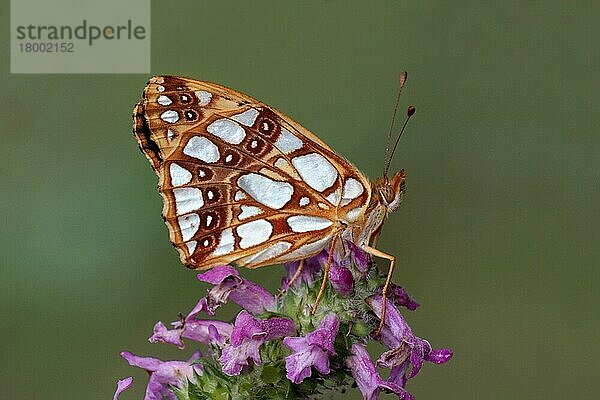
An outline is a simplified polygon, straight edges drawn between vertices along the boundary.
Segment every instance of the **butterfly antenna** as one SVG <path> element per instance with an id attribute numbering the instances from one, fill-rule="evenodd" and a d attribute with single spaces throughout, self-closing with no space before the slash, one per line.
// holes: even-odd
<path id="1" fill-rule="evenodd" d="M 403 125 L 401 130 L 398 135 L 395 142 L 389 157 L 387 161 L 386 166 L 384 172 L 384 177 L 387 177 L 387 174 L 392 160 L 398 144 L 401 137 L 408 123 L 408 122 L 412 116 L 416 112 L 416 108 L 412 105 L 407 108 L 406 118 Z"/>
<path id="2" fill-rule="evenodd" d="M 403 70 L 400 74 L 399 82 L 399 86 L 395 103 L 394 110 L 389 131 L 387 137 L 385 155 L 384 161 L 385 160 L 387 165 L 389 165 L 388 157 L 391 137 L 393 130 L 395 124 L 397 111 L 399 104 L 400 96 L 405 83 L 407 78 L 407 72 Z M 384 172 L 384 176 L 387 176 L 387 167 Z"/>

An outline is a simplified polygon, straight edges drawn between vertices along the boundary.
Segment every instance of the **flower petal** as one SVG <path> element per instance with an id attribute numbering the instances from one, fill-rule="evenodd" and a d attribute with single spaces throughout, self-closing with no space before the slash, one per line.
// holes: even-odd
<path id="1" fill-rule="evenodd" d="M 403 363 L 402 365 L 392 368 L 389 376 L 388 377 L 388 381 L 396 384 L 404 388 L 407 381 L 406 373 L 408 367 L 408 363 Z"/>
<path id="2" fill-rule="evenodd" d="M 352 261 L 356 266 L 359 271 L 364 274 L 369 270 L 370 266 L 370 255 L 363 250 L 352 241 L 346 239 L 345 244 L 349 250 Z"/>
<path id="3" fill-rule="evenodd" d="M 452 350 L 447 348 L 443 348 L 441 349 L 437 349 L 433 350 L 428 354 L 425 356 L 425 360 L 432 362 L 436 364 L 442 364 L 447 362 L 452 358 L 453 354 Z"/>
<path id="4" fill-rule="evenodd" d="M 401 306 L 405 307 L 409 310 L 413 311 L 417 309 L 420 305 L 410 297 L 406 290 L 402 287 L 392 283 L 390 283 L 388 293 L 389 293 L 389 297 L 396 306 L 401 307 Z"/>
<path id="5" fill-rule="evenodd" d="M 192 311 L 194 314 L 200 311 L 204 311 L 210 315 L 214 315 L 215 310 L 230 299 L 243 308 L 255 314 L 274 310 L 276 301 L 275 297 L 263 287 L 241 277 L 238 271 L 234 268 L 225 264 L 224 266 L 219 266 L 197 276 L 200 281 L 207 282 L 216 285 L 209 292 L 207 296 L 200 301 Z"/>
<path id="6" fill-rule="evenodd" d="M 400 313 L 388 299 L 387 302 L 385 321 L 379 339 L 392 350 L 383 353 L 376 363 L 380 366 L 390 368 L 403 368 L 405 375 L 402 380 L 409 379 L 418 374 L 422 366 L 424 360 L 440 363 L 448 361 L 452 356 L 451 350 L 447 349 L 442 349 L 433 351 L 428 341 L 414 335 L 412 331 Z M 380 317 L 382 309 L 382 296 L 376 295 L 367 299 L 367 302 L 373 310 L 376 315 Z M 397 382 L 401 380 L 397 375 L 400 372 L 394 371 L 394 380 Z M 412 367 L 410 372 L 406 374 L 409 362 Z"/>
<path id="7" fill-rule="evenodd" d="M 122 392 L 130 387 L 133 382 L 133 377 L 130 376 L 118 381 L 117 384 L 117 388 L 113 398 L 113 400 L 118 400 L 119 397 Z"/>
<path id="8" fill-rule="evenodd" d="M 381 389 L 387 390 L 397 394 L 399 399 L 413 400 L 413 396 L 399 385 L 393 382 L 384 381 L 380 376 L 371 360 L 367 351 L 363 345 L 355 343 L 351 349 L 351 355 L 346 358 L 346 364 L 351 371 L 357 385 L 365 400 L 377 400 Z"/>
<path id="9" fill-rule="evenodd" d="M 295 325 L 290 319 L 284 318 L 270 318 L 266 320 L 262 320 L 255 317 L 243 309 L 237 316 L 230 340 L 230 344 L 223 347 L 221 355 L 219 359 L 222 365 L 223 372 L 229 375 L 238 375 L 245 366 L 249 365 L 248 359 L 250 359 L 257 365 L 261 364 L 259 348 L 266 341 L 284 336 L 289 335 L 295 332 Z"/>
<path id="10" fill-rule="evenodd" d="M 149 372 L 153 372 L 157 370 L 164 362 L 155 358 L 147 357 L 143 357 L 135 355 L 127 351 L 120 352 L 120 354 L 130 365 L 144 369 Z"/>
<path id="11" fill-rule="evenodd" d="M 266 311 L 271 311 L 275 309 L 276 305 L 276 297 L 263 287 L 248 280 L 244 280 L 242 284 L 241 284 L 229 294 L 230 299 L 243 308 L 254 314 L 259 314 Z"/>
<path id="12" fill-rule="evenodd" d="M 206 272 L 197 275 L 197 279 L 203 282 L 210 283 L 216 285 L 220 284 L 226 279 L 230 277 L 234 277 L 238 278 L 241 283 L 242 279 L 239 273 L 234 267 L 227 265 L 221 265 L 223 266 L 218 266 L 211 269 Z"/>
<path id="13" fill-rule="evenodd" d="M 398 347 L 404 338 L 413 337 L 412 331 L 400 313 L 388 298 L 386 301 L 386 312 L 384 325 L 381 331 L 379 339 L 389 348 L 394 348 Z M 377 316 L 377 317 L 381 318 L 382 308 L 382 295 L 377 295 L 366 298 L 366 301 Z"/>
<path id="14" fill-rule="evenodd" d="M 201 355 L 196 351 L 188 361 L 163 361 L 153 358 L 137 356 L 129 352 L 122 352 L 121 355 L 128 361 L 130 365 L 142 368 L 149 372 L 150 376 L 146 390 L 145 400 L 160 400 L 166 397 L 170 399 L 176 400 L 176 395 L 172 392 L 171 387 L 180 387 L 187 380 L 194 381 L 196 374 L 202 374 L 202 366 L 190 363 Z"/>
<path id="15" fill-rule="evenodd" d="M 293 353 L 285 358 L 287 375 L 288 379 L 297 384 L 301 383 L 306 378 L 311 376 L 311 367 L 315 367 L 322 374 L 330 373 L 329 356 L 335 354 L 334 343 L 339 327 L 339 319 L 337 315 L 333 313 L 329 313 L 323 320 L 318 328 L 304 337 L 287 337 L 283 339 L 283 344 L 292 349 Z"/>
<path id="16" fill-rule="evenodd" d="M 316 276 L 321 270 L 327 259 L 327 251 L 323 250 L 318 254 L 303 261 L 304 263 L 303 269 L 293 284 L 294 287 L 299 287 L 303 282 L 310 285 L 315 281 Z M 287 273 L 286 277 L 282 281 L 282 290 L 287 291 L 289 288 L 289 283 L 299 267 L 301 261 L 297 261 L 293 262 L 289 262 L 284 264 Z"/>
<path id="17" fill-rule="evenodd" d="M 163 343 L 172 344 L 176 346 L 182 350 L 185 346 L 182 340 L 182 335 L 183 329 L 175 329 L 169 330 L 163 323 L 159 321 L 155 325 L 153 329 L 153 335 L 147 339 L 151 343 Z"/>
<path id="18" fill-rule="evenodd" d="M 286 377 L 295 384 L 300 384 L 305 378 L 310 377 L 312 373 L 311 366 L 316 364 L 316 359 L 321 356 L 322 351 L 316 350 L 318 351 L 295 353 L 285 358 L 286 366 Z M 325 374 L 329 374 L 329 361 L 326 355 L 326 366 L 319 362 L 319 365 L 323 371 L 319 371 Z"/>
<path id="19" fill-rule="evenodd" d="M 233 328 L 232 324 L 216 320 L 201 320 L 192 318 L 185 322 L 184 330 L 182 336 L 183 338 L 193 340 L 200 343 L 222 345 L 231 335 Z"/>
<path id="20" fill-rule="evenodd" d="M 222 345 L 231 334 L 234 325 L 216 320 L 202 320 L 194 318 L 189 318 L 182 322 L 178 321 L 173 323 L 176 328 L 169 330 L 162 322 L 158 322 L 155 326 L 153 335 L 148 340 L 152 343 L 162 343 L 173 344 L 182 350 L 185 346 L 183 339 L 189 339 L 204 344 L 211 344 Z"/>
<path id="21" fill-rule="evenodd" d="M 381 354 L 377 361 L 377 366 L 384 368 L 394 368 L 401 365 L 406 364 L 410 357 L 411 353 L 411 348 L 407 344 L 403 342 L 397 347 L 393 349 L 387 351 Z"/>
<path id="22" fill-rule="evenodd" d="M 409 379 L 415 376 L 419 373 L 421 369 L 423 364 L 424 353 L 422 347 L 417 345 L 418 346 L 414 346 L 410 356 L 410 361 L 412 368 L 410 372 L 407 376 L 408 380 Z"/>
<path id="23" fill-rule="evenodd" d="M 352 273 L 349 269 L 342 266 L 335 262 L 332 262 L 329 276 L 331 284 L 335 291 L 343 297 L 347 297 L 351 295 L 353 291 L 354 283 L 354 279 Z"/>

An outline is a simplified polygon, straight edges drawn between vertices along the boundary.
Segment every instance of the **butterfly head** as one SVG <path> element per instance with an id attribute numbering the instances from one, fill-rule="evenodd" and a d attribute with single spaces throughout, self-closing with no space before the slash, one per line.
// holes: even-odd
<path id="1" fill-rule="evenodd" d="M 374 185 L 374 191 L 376 194 L 377 202 L 385 207 L 388 214 L 396 210 L 399 206 L 402 200 L 405 186 L 405 170 L 400 170 L 399 172 L 395 173 L 391 179 L 384 177 L 378 179 Z"/>

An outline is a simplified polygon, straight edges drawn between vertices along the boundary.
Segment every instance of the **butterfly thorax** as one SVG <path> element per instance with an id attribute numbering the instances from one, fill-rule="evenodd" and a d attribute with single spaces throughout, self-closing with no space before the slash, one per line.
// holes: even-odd
<path id="1" fill-rule="evenodd" d="M 394 175 L 391 180 L 386 177 L 378 178 L 371 186 L 371 199 L 365 213 L 365 218 L 358 235 L 355 240 L 359 246 L 368 245 L 378 236 L 385 220 L 389 214 L 397 209 L 402 201 L 405 184 L 405 173 L 402 169 Z"/>

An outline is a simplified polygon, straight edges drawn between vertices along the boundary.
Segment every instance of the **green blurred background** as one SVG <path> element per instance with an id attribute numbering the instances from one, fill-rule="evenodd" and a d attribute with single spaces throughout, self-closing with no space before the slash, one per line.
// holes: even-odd
<path id="1" fill-rule="evenodd" d="M 423 306 L 407 316 L 416 333 L 431 340 L 432 345 L 453 347 L 456 357 L 446 366 L 427 366 L 407 387 L 420 399 L 586 399 L 597 398 L 599 319 L 600 145 L 598 107 L 600 96 L 600 7 L 592 1 L 392 1 L 329 1 L 301 2 L 152 1 L 152 74 L 179 74 L 216 82 L 244 91 L 291 115 L 374 179 L 380 174 L 386 136 L 400 69 L 410 71 L 402 105 L 417 104 L 417 113 L 400 145 L 393 169 L 404 167 L 408 173 L 408 191 L 404 205 L 385 225 L 379 247 L 400 257 L 395 280 L 405 286 Z M 8 29 L 2 30 L 0 171 L 3 224 L 0 236 L 1 268 L 0 397 L 10 399 L 106 399 L 112 396 L 116 379 L 134 373 L 137 387 L 122 398 L 141 398 L 146 379 L 145 372 L 128 367 L 118 354 L 123 349 L 146 355 L 182 358 L 177 350 L 145 342 L 156 320 L 172 321 L 178 311 L 187 311 L 204 292 L 193 272 L 183 268 L 169 243 L 153 172 L 131 136 L 131 111 L 149 75 L 10 75 Z M 246 273 L 273 289 L 279 284 L 279 266 Z M 8 16 L 8 2 L 3 2 L 3 15 Z"/>

